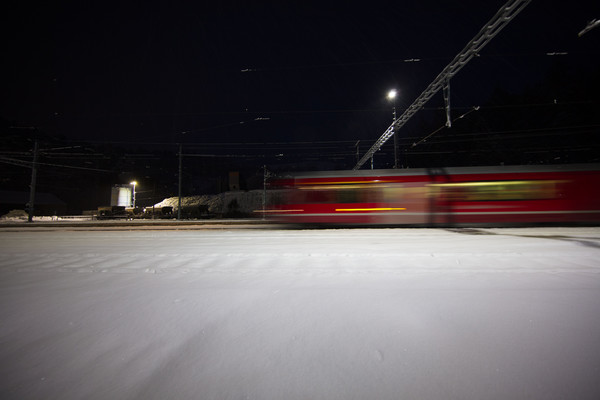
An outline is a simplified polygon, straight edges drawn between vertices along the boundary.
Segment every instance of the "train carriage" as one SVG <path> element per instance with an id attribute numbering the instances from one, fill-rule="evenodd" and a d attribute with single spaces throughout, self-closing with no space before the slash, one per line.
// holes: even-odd
<path id="1" fill-rule="evenodd" d="M 302 173 L 274 179 L 269 185 L 275 202 L 266 212 L 272 220 L 287 223 L 334 225 L 416 225 L 449 226 L 560 223 L 585 223 L 594 224 L 600 222 L 600 164 L 579 164 L 577 165 L 474 167 L 423 169 L 337 171 Z"/>

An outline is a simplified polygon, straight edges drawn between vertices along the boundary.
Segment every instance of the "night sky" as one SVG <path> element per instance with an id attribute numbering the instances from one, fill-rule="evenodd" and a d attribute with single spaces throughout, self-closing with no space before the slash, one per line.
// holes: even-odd
<path id="1" fill-rule="evenodd" d="M 3 14 L 3 60 L 1 117 L 16 125 L 33 126 L 52 134 L 80 140 L 153 142 L 218 141 L 376 140 L 391 121 L 391 109 L 384 96 L 392 86 L 400 91 L 397 108 L 407 107 L 506 1 L 439 1 L 421 0 L 360 3 L 346 2 L 187 2 L 183 4 L 164 2 L 123 3 L 99 2 L 15 2 Z M 597 68 L 599 59 L 600 28 L 578 38 L 577 34 L 591 19 L 600 18 L 597 2 L 537 1 L 533 2 L 485 48 L 480 57 L 466 66 L 451 83 L 453 107 L 471 107 L 485 102 L 496 87 L 512 92 L 540 81 L 557 57 L 562 57 L 575 68 Z M 547 56 L 552 52 L 569 52 L 566 56 Z"/>
<path id="2" fill-rule="evenodd" d="M 363 154 L 392 122 L 392 107 L 385 94 L 393 87 L 400 92 L 395 104 L 399 116 L 506 2 L 495 0 L 335 2 L 319 1 L 228 2 L 11 2 L 4 7 L 1 19 L 2 62 L 0 110 L 4 140 L 2 156 L 29 158 L 22 148 L 9 148 L 16 138 L 39 134 L 88 149 L 55 164 L 124 171 L 122 181 L 138 176 L 142 167 L 149 182 L 162 171 L 169 183 L 176 172 L 149 161 L 132 162 L 124 156 L 108 167 L 93 157 L 108 159 L 116 147 L 131 152 L 163 150 L 175 158 L 178 143 L 185 143 L 185 152 L 200 157 L 193 162 L 202 173 L 215 174 L 240 167 L 228 161 L 260 153 L 264 159 L 251 159 L 247 167 L 256 171 L 279 160 L 284 168 L 351 168 L 355 161 L 355 142 Z M 504 141 L 503 153 L 494 159 L 487 156 L 498 142 L 480 140 L 480 132 L 494 136 L 497 132 L 542 131 L 563 124 L 564 132 L 554 133 L 554 138 L 571 135 L 570 127 L 585 126 L 585 141 L 598 134 L 598 91 L 600 79 L 600 27 L 577 37 L 591 20 L 600 18 L 599 1 L 533 1 L 450 81 L 453 119 L 479 105 L 480 109 L 429 140 L 422 154 L 454 153 L 457 148 L 474 154 L 484 146 L 487 150 L 469 161 L 470 165 L 535 162 L 523 157 L 510 160 L 511 146 L 524 146 Z M 413 166 L 449 165 L 467 159 L 433 158 L 416 159 L 409 146 L 444 125 L 443 97 L 439 92 L 399 133 L 407 161 L 413 160 Z M 301 164 L 305 160 L 341 160 L 337 165 Z M 390 166 L 389 151 L 380 159 L 379 168 Z M 63 180 L 77 171 L 73 168 L 57 176 Z M 553 104 L 563 108 L 539 110 Z M 175 168 L 176 160 L 163 160 Z M 198 184 L 187 191 L 203 190 Z M 201 157 L 214 157 L 210 163 Z"/>

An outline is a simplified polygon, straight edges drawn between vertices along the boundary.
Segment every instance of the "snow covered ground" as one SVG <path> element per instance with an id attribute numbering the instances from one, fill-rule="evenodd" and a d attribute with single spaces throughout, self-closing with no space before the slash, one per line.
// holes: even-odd
<path id="1" fill-rule="evenodd" d="M 427 229 L 289 230 L 71 231 L 65 229 L 0 231 L 0 399 L 596 399 L 600 398 L 600 228 L 530 228 L 526 229 L 445 230 Z"/>

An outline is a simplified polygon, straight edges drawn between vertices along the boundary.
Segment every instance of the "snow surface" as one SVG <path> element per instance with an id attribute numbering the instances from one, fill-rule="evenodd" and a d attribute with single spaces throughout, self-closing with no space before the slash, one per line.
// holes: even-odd
<path id="1" fill-rule="evenodd" d="M 531 228 L 527 229 L 444 230 L 428 229 L 288 230 L 104 231 L 34 230 L 0 231 L 0 399 L 596 399 L 600 397 L 600 228 Z"/>

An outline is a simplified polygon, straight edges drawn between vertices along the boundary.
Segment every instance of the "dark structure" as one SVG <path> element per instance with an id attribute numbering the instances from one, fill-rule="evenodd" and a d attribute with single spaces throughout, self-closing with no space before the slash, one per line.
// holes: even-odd
<path id="1" fill-rule="evenodd" d="M 35 196 L 35 215 L 64 215 L 66 211 L 66 203 L 51 193 L 41 193 L 37 192 Z M 3 215 L 12 210 L 27 210 L 29 199 L 29 192 L 19 191 L 0 191 L 0 215 Z"/>

